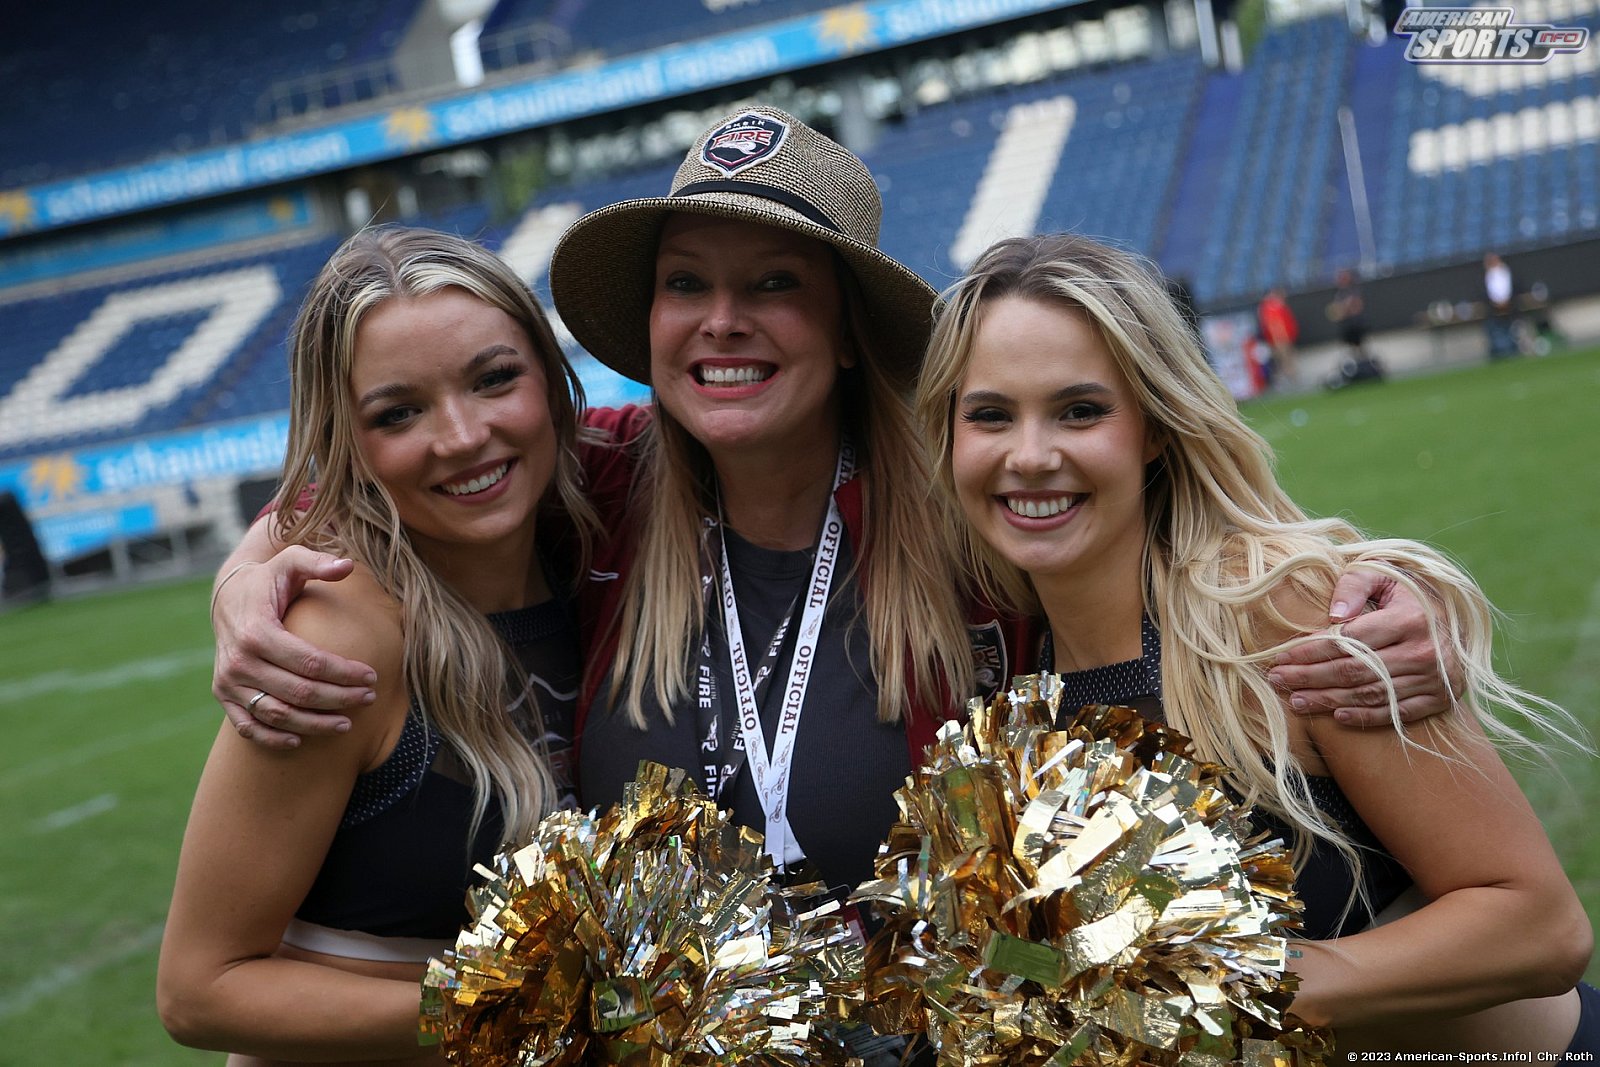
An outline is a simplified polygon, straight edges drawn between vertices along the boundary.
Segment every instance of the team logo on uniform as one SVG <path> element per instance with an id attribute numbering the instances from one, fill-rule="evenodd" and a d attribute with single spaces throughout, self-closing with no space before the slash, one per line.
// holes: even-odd
<path id="1" fill-rule="evenodd" d="M 1404 55 L 1409 62 L 1424 64 L 1503 63 L 1545 63 L 1555 54 L 1580 52 L 1588 41 L 1588 30 L 1582 26 L 1563 27 L 1513 23 L 1513 8 L 1407 7 L 1396 21 L 1394 33 L 1410 37 Z"/>
<path id="2" fill-rule="evenodd" d="M 729 176 L 739 172 L 774 155 L 787 137 L 790 128 L 785 122 L 753 113 L 746 113 L 721 126 L 709 135 L 701 152 L 702 161 Z"/>
<path id="3" fill-rule="evenodd" d="M 998 621 L 978 625 L 968 624 L 967 628 L 975 672 L 975 682 L 979 692 L 985 699 L 992 698 L 1009 679 L 1007 652 Z"/>

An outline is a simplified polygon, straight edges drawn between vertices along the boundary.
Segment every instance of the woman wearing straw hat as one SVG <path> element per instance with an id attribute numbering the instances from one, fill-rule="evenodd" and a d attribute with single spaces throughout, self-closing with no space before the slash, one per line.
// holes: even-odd
<path id="1" fill-rule="evenodd" d="M 578 596 L 588 666 L 580 706 L 580 792 L 586 806 L 611 803 L 641 757 L 687 767 L 745 823 L 765 830 L 774 857 L 793 866 L 806 858 L 829 884 L 847 886 L 864 875 L 895 810 L 892 795 L 931 732 L 979 682 L 1001 682 L 1010 674 L 1003 623 L 988 611 L 966 613 L 949 518 L 932 503 L 930 468 L 914 428 L 908 398 L 930 330 L 935 294 L 917 275 L 876 249 L 881 205 L 869 171 L 855 155 L 780 110 L 750 106 L 711 126 L 690 151 L 667 196 L 605 206 L 575 222 L 554 253 L 550 277 L 557 306 L 574 336 L 605 364 L 655 389 L 654 407 L 590 412 L 589 425 L 608 439 L 583 450 L 588 492 L 606 530 Z M 341 563 L 297 553 L 220 588 L 218 694 L 238 727 L 268 743 L 289 743 L 276 727 L 319 733 L 345 721 L 302 710 L 356 706 L 370 683 L 366 666 L 334 658 L 277 632 L 276 608 L 304 578 L 337 576 Z M 1384 653 L 1410 717 L 1445 710 L 1451 701 L 1414 598 L 1399 592 L 1390 605 L 1347 626 Z M 1312 702 L 1347 708 L 1380 703 L 1353 662 L 1311 653 L 1282 668 L 1284 688 L 1316 687 Z M 1390 597 L 1370 576 L 1351 572 L 1335 592 L 1335 606 Z M 234 558 L 269 556 L 266 533 L 256 531 Z M 253 717 L 241 706 L 262 690 Z"/>
<path id="2" fill-rule="evenodd" d="M 748 824 L 763 829 L 778 862 L 811 861 L 828 885 L 847 887 L 862 879 L 896 810 L 893 794 L 957 695 L 973 691 L 974 639 L 996 661 L 1003 650 L 993 615 L 964 622 L 947 525 L 926 507 L 928 469 L 907 406 L 935 296 L 918 276 L 877 249 L 879 196 L 863 164 L 845 149 L 780 111 L 751 107 L 710 128 L 679 169 L 670 196 L 617 203 L 580 218 L 557 245 L 551 264 L 551 290 L 569 330 L 599 361 L 654 388 L 654 412 L 618 411 L 609 423 L 628 494 L 613 507 L 605 491 L 611 475 L 590 483 L 616 534 L 596 562 L 608 576 L 591 595 L 580 777 L 585 803 L 613 802 L 641 757 L 699 769 L 703 785 Z"/>

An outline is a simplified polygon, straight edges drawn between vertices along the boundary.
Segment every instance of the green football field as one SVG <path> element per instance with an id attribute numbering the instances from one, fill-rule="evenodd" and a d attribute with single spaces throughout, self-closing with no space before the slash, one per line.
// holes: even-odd
<path id="1" fill-rule="evenodd" d="M 220 717 L 209 696 L 208 583 L 204 580 L 67 601 L 0 614 L 0 961 L 0 1062 L 20 1064 L 185 1064 L 221 1059 L 172 1045 L 153 1013 L 153 981 L 157 949 L 189 798 Z M 1371 531 L 1427 539 L 1463 562 L 1507 615 L 1501 650 L 1503 668 L 1522 684 L 1571 708 L 1593 731 L 1600 724 L 1600 435 L 1600 350 L 1487 366 L 1326 395 L 1253 402 L 1246 413 L 1280 451 L 1282 480 L 1308 511 L 1344 514 Z M 1596 762 L 1579 754 L 1562 754 L 1565 782 L 1545 770 L 1521 773 L 1594 920 L 1600 923 L 1600 846 L 1587 825 L 1600 792 Z"/>

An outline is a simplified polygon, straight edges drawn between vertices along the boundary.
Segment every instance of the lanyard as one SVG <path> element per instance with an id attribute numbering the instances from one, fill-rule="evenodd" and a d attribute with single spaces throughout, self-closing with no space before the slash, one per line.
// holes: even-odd
<path id="1" fill-rule="evenodd" d="M 847 441 L 841 446 L 830 503 L 804 599 L 789 675 L 784 689 L 776 735 L 770 755 L 761 728 L 759 707 L 767 690 L 794 615 L 793 603 L 779 624 L 754 674 L 746 653 L 725 541 L 720 546 L 720 567 L 723 619 L 738 713 L 737 732 L 766 819 L 765 847 L 779 869 L 804 858 L 786 816 L 794 746 L 844 529 L 835 495 L 840 487 L 854 475 L 854 453 Z M 699 702 L 706 708 L 715 689 L 709 668 L 709 643 L 703 639 Z M 739 764 L 722 767 L 712 795 L 721 794 Z"/>

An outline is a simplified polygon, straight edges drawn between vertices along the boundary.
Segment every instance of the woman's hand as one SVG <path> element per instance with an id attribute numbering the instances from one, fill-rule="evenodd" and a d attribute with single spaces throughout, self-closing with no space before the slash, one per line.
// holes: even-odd
<path id="1" fill-rule="evenodd" d="M 1329 623 L 1339 625 L 1343 634 L 1368 646 L 1381 658 L 1392 679 L 1402 721 L 1412 722 L 1450 710 L 1462 685 L 1460 667 L 1451 656 L 1441 672 L 1440 653 L 1430 637 L 1423 605 L 1409 588 L 1378 572 L 1354 567 L 1340 576 L 1329 610 Z M 1388 725 L 1390 716 L 1386 689 L 1373 671 L 1331 642 L 1310 642 L 1278 656 L 1268 676 L 1273 685 L 1290 695 L 1289 706 L 1299 714 L 1330 713 L 1341 723 L 1358 726 Z"/>
<path id="2" fill-rule="evenodd" d="M 352 561 L 293 545 L 265 558 L 259 553 L 266 535 L 259 522 L 227 564 L 213 597 L 212 620 L 216 641 L 213 692 L 241 737 L 270 748 L 296 748 L 301 736 L 348 731 L 350 720 L 335 712 L 372 703 L 377 676 L 369 665 L 327 652 L 286 631 L 281 620 L 309 581 L 339 581 L 352 573 Z M 244 558 L 253 548 L 256 559 Z"/>

